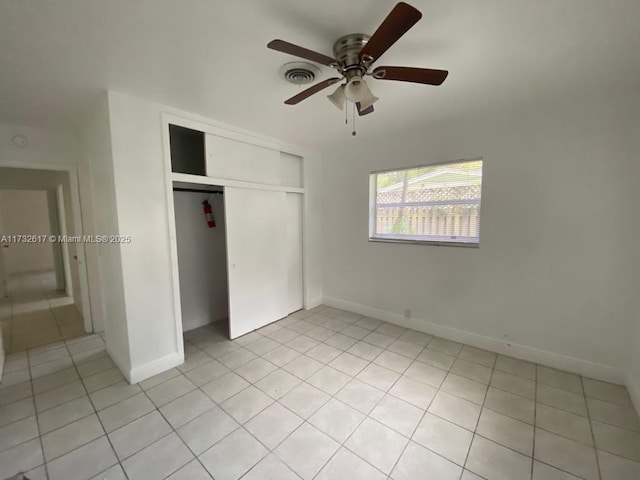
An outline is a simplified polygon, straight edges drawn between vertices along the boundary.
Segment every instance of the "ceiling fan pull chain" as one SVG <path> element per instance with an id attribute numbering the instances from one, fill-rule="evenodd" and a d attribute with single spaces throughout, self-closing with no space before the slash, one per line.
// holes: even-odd
<path id="1" fill-rule="evenodd" d="M 346 97 L 344 102 L 345 120 L 345 125 L 348 125 L 348 103 L 346 99 Z"/>
<path id="2" fill-rule="evenodd" d="M 352 111 L 353 113 L 353 125 L 352 136 L 356 136 L 356 103 L 354 102 L 352 103 L 353 107 Z"/>

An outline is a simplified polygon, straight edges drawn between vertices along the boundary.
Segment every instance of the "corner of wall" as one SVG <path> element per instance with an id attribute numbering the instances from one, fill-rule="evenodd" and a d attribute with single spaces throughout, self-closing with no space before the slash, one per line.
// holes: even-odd
<path id="1" fill-rule="evenodd" d="M 109 343 L 107 339 L 106 345 L 106 349 L 107 353 L 127 380 L 130 382 L 130 372 L 131 370 L 130 363 L 127 358 L 123 358 L 123 356 L 112 347 Z"/>
<path id="2" fill-rule="evenodd" d="M 629 374 L 626 383 L 627 388 L 629 392 L 631 399 L 636 410 L 640 414 L 640 378 L 638 378 L 632 374 Z"/>
<path id="3" fill-rule="evenodd" d="M 124 373 L 129 383 L 134 384 L 138 383 L 163 372 L 180 365 L 184 362 L 184 355 L 179 352 L 175 352 L 153 361 L 130 369 Z"/>
<path id="4" fill-rule="evenodd" d="M 632 401 L 638 413 L 640 414 L 640 312 L 636 315 L 635 330 L 633 333 L 631 343 L 629 355 L 629 367 L 627 371 L 626 385 Z"/>
<path id="5" fill-rule="evenodd" d="M 305 276 L 304 280 L 306 293 L 305 304 L 307 309 L 320 305 L 323 299 L 323 244 L 321 240 L 323 231 L 322 226 L 323 195 L 322 180 L 322 155 L 316 151 L 307 151 L 303 157 L 304 181 L 305 192 L 304 199 L 304 240 Z"/>
<path id="6" fill-rule="evenodd" d="M 93 205 L 93 226 L 95 234 L 118 234 L 118 213 L 116 208 L 114 174 L 110 118 L 108 97 L 105 92 L 95 103 L 85 119 L 84 140 L 85 154 L 92 194 L 101 200 Z M 108 353 L 125 375 L 129 372 L 131 363 L 127 325 L 120 248 L 118 244 L 100 244 L 92 256 L 96 261 L 93 287 L 99 285 L 102 302 L 101 313 L 104 319 Z"/>
<path id="7" fill-rule="evenodd" d="M 154 376 L 184 363 L 184 352 L 175 352 L 153 361 L 143 365 L 132 367 L 127 359 L 122 357 L 107 344 L 107 353 L 125 377 L 130 384 L 136 384 Z"/>

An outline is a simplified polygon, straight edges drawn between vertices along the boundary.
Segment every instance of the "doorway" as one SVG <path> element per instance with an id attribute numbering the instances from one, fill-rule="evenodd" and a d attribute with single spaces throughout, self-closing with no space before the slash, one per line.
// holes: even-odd
<path id="1" fill-rule="evenodd" d="M 261 189 L 173 182 L 173 192 L 181 314 L 184 337 L 188 339 L 212 334 L 234 339 L 303 308 L 302 225 L 302 195 Z M 206 218 L 206 208 L 211 208 L 212 218 Z"/>
<path id="2" fill-rule="evenodd" d="M 56 213 L 55 196 L 45 190 L 6 190 L 0 190 L 0 226 L 2 249 L 0 253 L 4 276 L 1 290 L 6 297 L 21 296 L 65 289 L 65 278 L 61 247 L 59 243 L 47 241 L 49 236 L 58 233 L 58 221 Z"/>
<path id="3" fill-rule="evenodd" d="M 82 273 L 77 260 L 82 244 L 60 241 L 76 230 L 73 220 L 70 174 L 60 171 L 0 167 L 0 320 L 4 353 L 17 353 L 86 334 L 87 330 L 82 312 Z"/>
<path id="4" fill-rule="evenodd" d="M 224 212 L 224 188 L 216 185 L 198 185 L 178 182 L 174 182 L 173 191 L 179 273 L 180 299 L 183 332 L 189 332 L 186 336 L 197 335 L 200 329 L 217 331 L 221 334 L 227 332 L 229 313 L 225 217 Z"/>

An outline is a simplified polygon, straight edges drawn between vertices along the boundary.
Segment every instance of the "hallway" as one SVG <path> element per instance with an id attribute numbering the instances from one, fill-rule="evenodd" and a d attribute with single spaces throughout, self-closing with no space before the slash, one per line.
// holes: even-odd
<path id="1" fill-rule="evenodd" d="M 2 328 L 2 336 L 6 353 L 13 353 L 46 345 L 85 334 L 83 320 L 72 299 L 61 292 L 55 290 L 55 273 L 50 271 L 14 275 L 8 280 L 7 289 L 10 296 L 0 299 L 0 324 Z"/>

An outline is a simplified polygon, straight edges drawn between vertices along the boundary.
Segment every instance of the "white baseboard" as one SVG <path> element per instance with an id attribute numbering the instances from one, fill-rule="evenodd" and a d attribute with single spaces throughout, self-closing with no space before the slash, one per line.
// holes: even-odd
<path id="1" fill-rule="evenodd" d="M 180 354 L 179 351 L 140 366 L 131 369 L 130 374 L 128 378 L 129 382 L 133 384 L 138 383 L 146 379 L 180 365 L 184 362 L 184 354 Z"/>
<path id="2" fill-rule="evenodd" d="M 127 368 L 113 353 L 108 347 L 107 352 L 111 358 L 124 375 L 130 384 L 135 384 L 160 373 L 180 365 L 184 362 L 184 353 L 175 352 L 143 365 L 132 368 Z"/>
<path id="3" fill-rule="evenodd" d="M 306 310 L 309 310 L 318 306 L 322 304 L 323 304 L 323 297 L 312 297 L 314 298 L 309 298 L 305 307 Z"/>
<path id="4" fill-rule="evenodd" d="M 402 327 L 408 328 L 497 353 L 502 354 L 554 368 L 613 383 L 625 384 L 627 379 L 624 371 L 617 368 L 542 350 L 532 347 L 510 343 L 506 343 L 502 340 L 473 333 L 450 327 L 412 318 L 408 319 L 398 314 L 331 297 L 325 297 L 323 303 L 329 306 L 349 311 L 395 324 Z"/>
<path id="5" fill-rule="evenodd" d="M 640 415 L 640 378 L 632 378 L 630 374 L 627 380 L 626 385 L 636 410 Z"/>
<path id="6" fill-rule="evenodd" d="M 112 360 L 114 362 L 121 372 L 127 379 L 130 383 L 130 368 L 128 364 L 127 364 L 118 357 L 109 346 L 107 342 L 106 349 L 107 353 Z"/>

